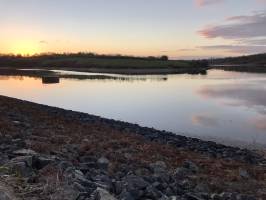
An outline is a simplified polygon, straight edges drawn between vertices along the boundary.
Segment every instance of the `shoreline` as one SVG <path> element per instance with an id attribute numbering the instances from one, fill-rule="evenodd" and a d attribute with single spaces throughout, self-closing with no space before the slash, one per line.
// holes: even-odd
<path id="1" fill-rule="evenodd" d="M 243 72 L 254 73 L 266 73 L 266 65 L 248 64 L 216 64 L 209 66 L 213 69 L 219 69 L 227 71 Z"/>
<path id="2" fill-rule="evenodd" d="M 134 68 L 113 68 L 115 67 L 109 68 L 100 67 L 98 68 L 94 67 L 88 68 L 84 68 L 62 67 L 0 67 L 0 74 L 2 70 L 8 74 L 13 73 L 17 73 L 22 69 L 29 69 L 26 71 L 31 72 L 37 69 L 45 71 L 52 70 L 57 70 L 74 71 L 78 72 L 97 73 L 113 74 L 128 75 L 161 75 L 182 74 L 200 74 L 204 75 L 208 72 L 206 71 L 210 68 L 191 68 L 193 67 L 181 68 L 183 67 L 177 68 L 172 67 L 160 68 L 157 67 L 153 68 L 142 68 L 138 67 Z"/>
<path id="3" fill-rule="evenodd" d="M 196 199 L 215 199 L 219 197 L 224 198 L 228 195 L 235 196 L 239 199 L 263 199 L 266 194 L 266 160 L 262 152 L 255 151 L 222 145 L 214 142 L 210 142 L 178 135 L 168 132 L 142 127 L 138 125 L 104 118 L 84 113 L 71 111 L 7 97 L 0 96 L 0 131 L 2 139 L 0 143 L 1 155 L 0 175 L 2 179 L 0 185 L 4 182 L 8 192 L 0 188 L 0 192 L 10 195 L 10 188 L 13 188 L 13 194 L 19 199 L 46 199 L 51 196 L 55 199 L 104 199 L 105 194 L 110 199 L 164 199 L 181 198 L 185 200 Z"/>

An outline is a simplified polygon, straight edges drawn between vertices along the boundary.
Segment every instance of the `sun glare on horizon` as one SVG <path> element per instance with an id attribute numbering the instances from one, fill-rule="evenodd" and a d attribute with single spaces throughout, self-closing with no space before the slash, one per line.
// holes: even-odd
<path id="1" fill-rule="evenodd" d="M 33 55 L 40 52 L 40 45 L 39 47 L 38 43 L 31 41 L 18 41 L 16 42 L 12 45 L 10 49 L 10 53 L 18 55 L 19 54 L 25 56 L 29 55 Z"/>

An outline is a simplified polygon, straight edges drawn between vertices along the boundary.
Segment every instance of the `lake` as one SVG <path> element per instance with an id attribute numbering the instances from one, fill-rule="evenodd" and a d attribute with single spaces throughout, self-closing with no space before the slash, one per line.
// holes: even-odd
<path id="1" fill-rule="evenodd" d="M 254 145 L 261 144 L 266 146 L 266 74 L 232 72 L 228 72 L 220 70 L 209 70 L 207 75 L 153 75 L 145 76 L 109 75 L 113 78 L 107 79 L 96 78 L 98 74 L 76 72 L 56 71 L 59 73 L 64 73 L 78 75 L 94 75 L 94 79 L 71 79 L 63 78 L 55 84 L 43 84 L 42 78 L 33 78 L 25 76 L 0 76 L 0 94 L 34 102 L 87 113 L 109 118 L 140 124 L 140 125 L 173 132 L 179 134 L 220 141 L 227 143 L 231 142 L 235 144 L 239 142 Z"/>

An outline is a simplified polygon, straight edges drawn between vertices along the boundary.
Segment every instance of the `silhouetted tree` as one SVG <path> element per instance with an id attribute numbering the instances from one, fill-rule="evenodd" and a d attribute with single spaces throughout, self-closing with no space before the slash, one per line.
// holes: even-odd
<path id="1" fill-rule="evenodd" d="M 164 55 L 160 57 L 160 60 L 164 61 L 168 61 L 169 60 L 168 56 Z"/>

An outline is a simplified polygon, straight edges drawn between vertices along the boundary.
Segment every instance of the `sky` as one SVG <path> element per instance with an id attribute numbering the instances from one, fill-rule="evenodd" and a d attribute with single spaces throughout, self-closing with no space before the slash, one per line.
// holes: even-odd
<path id="1" fill-rule="evenodd" d="M 205 58 L 243 55 L 266 52 L 266 0 L 45 0 L 0 0 L 0 53 L 29 54 L 52 52 L 93 52 L 101 54 L 120 54 L 140 56 L 154 56 L 167 55 L 173 59 Z"/>

